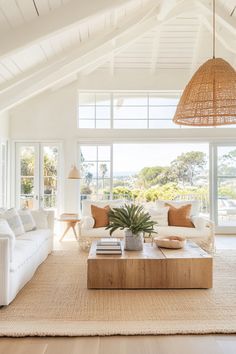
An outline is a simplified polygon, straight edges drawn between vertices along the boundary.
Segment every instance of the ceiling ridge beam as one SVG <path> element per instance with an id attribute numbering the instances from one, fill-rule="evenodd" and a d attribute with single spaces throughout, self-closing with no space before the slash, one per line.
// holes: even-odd
<path id="1" fill-rule="evenodd" d="M 131 21 L 122 27 L 114 30 L 105 35 L 101 35 L 97 38 L 87 42 L 87 43 L 65 57 L 64 56 L 59 60 L 50 64 L 45 64 L 38 72 L 29 74 L 27 72 L 26 76 L 19 81 L 12 82 L 7 86 L 1 87 L 2 91 L 0 94 L 0 111 L 3 111 L 12 107 L 18 103 L 23 101 L 51 87 L 56 83 L 73 75 L 102 59 L 109 60 L 109 57 L 113 52 L 114 54 L 130 45 L 145 33 L 155 28 L 164 23 L 167 23 L 182 13 L 189 1 L 185 0 L 182 7 L 178 6 L 162 21 L 158 21 L 156 14 L 153 14 L 148 18 L 142 21 L 143 11 Z M 116 38 L 115 47 L 112 42 Z M 192 4 L 191 5 L 191 9 L 193 9 Z"/>

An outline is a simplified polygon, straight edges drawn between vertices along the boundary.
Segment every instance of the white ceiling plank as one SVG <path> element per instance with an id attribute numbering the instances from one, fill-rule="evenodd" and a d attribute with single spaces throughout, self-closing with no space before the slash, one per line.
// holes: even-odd
<path id="1" fill-rule="evenodd" d="M 32 0 L 15 0 L 18 7 L 19 8 L 22 15 L 25 21 L 30 21 L 34 19 L 38 16 L 36 11 Z"/>
<path id="2" fill-rule="evenodd" d="M 50 10 L 48 0 L 35 0 L 35 3 L 40 16 L 48 14 L 48 13 Z"/>
<path id="3" fill-rule="evenodd" d="M 0 8 L 0 33 L 6 32 L 7 30 L 11 29 L 11 25 L 2 11 L 1 6 Z"/>
<path id="4" fill-rule="evenodd" d="M 62 4 L 61 0 L 48 0 L 50 10 L 54 10 L 62 5 Z"/>
<path id="5" fill-rule="evenodd" d="M 228 36 L 225 34 L 223 29 L 218 30 L 216 25 L 216 30 L 215 35 L 216 33 L 216 38 L 228 51 L 236 54 L 236 43 L 233 37 L 232 37 L 231 41 L 229 35 Z M 208 19 L 204 17 L 203 19 L 203 23 L 208 30 L 212 33 L 213 33 L 212 22 L 211 23 Z M 216 56 L 217 54 L 217 47 L 216 49 Z"/>
<path id="6" fill-rule="evenodd" d="M 1 10 L 4 15 L 9 23 L 13 28 L 22 24 L 23 22 L 24 24 L 24 19 L 21 13 L 15 0 L 6 0 L 8 1 L 0 2 Z"/>
<path id="7" fill-rule="evenodd" d="M 160 46 L 160 40 L 161 26 L 156 33 L 153 39 L 153 45 L 152 49 L 151 62 L 150 66 L 151 74 L 154 74 L 156 70 L 157 59 L 158 57 Z"/>
<path id="8" fill-rule="evenodd" d="M 54 34 L 60 33 L 76 24 L 81 23 L 91 16 L 97 15 L 112 9 L 117 6 L 118 7 L 124 4 L 131 0 L 117 0 L 113 2 L 109 0 L 102 0 L 98 1 L 90 0 L 85 1 L 83 0 L 70 0 L 72 1 L 49 13 L 39 17 L 34 21 L 29 24 L 21 26 L 8 32 L 7 38 L 5 35 L 0 36 L 0 57 L 6 56 L 6 55 L 17 51 L 44 39 L 48 38 Z M 9 0 L 3 4 L 9 3 L 14 0 Z M 38 0 L 37 6 L 42 3 Z"/>
<path id="9" fill-rule="evenodd" d="M 160 25 L 163 26 L 167 24 L 184 12 L 189 10 L 190 8 L 193 12 L 195 9 L 195 5 L 191 4 L 190 2 L 185 0 L 183 2 L 176 4 L 174 8 L 167 14 L 166 13 L 166 17 L 164 20 L 160 21 Z M 104 57 L 103 59 L 99 59 L 96 63 L 97 64 L 91 64 L 84 70 L 83 71 L 83 75 L 87 75 L 98 68 L 99 67 L 105 64 L 109 61 L 112 54 L 108 57 Z M 152 32 L 149 30 L 147 35 L 144 34 L 140 37 L 142 38 L 150 36 L 150 44 L 151 46 L 152 40 L 152 36 L 148 35 Z M 152 11 L 148 11 L 150 17 L 153 11 L 152 7 Z M 118 50 L 117 52 L 116 50 L 116 56 L 120 51 L 122 50 Z M 156 30 L 158 30 L 159 26 L 155 26 Z M 141 43 L 140 39 L 138 43 Z M 149 62 L 149 68 L 150 66 L 150 60 Z M 160 12 L 160 7 L 158 9 Z M 137 41 L 137 37 L 136 39 L 135 43 Z M 145 18 L 145 15 L 142 17 Z"/>

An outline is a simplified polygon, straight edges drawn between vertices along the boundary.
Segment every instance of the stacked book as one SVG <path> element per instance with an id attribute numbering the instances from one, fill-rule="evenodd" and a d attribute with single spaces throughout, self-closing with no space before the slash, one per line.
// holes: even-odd
<path id="1" fill-rule="evenodd" d="M 98 241 L 97 242 L 96 253 L 97 255 L 101 254 L 114 255 L 118 255 L 122 254 L 121 241 L 116 238 L 103 238 Z"/>

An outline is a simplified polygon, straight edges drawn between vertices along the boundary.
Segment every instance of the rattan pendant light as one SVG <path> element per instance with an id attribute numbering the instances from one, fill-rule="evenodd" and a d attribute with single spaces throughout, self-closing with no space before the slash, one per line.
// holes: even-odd
<path id="1" fill-rule="evenodd" d="M 185 88 L 178 105 L 175 115 L 173 119 L 174 123 L 181 125 L 194 126 L 215 126 L 231 124 L 236 124 L 236 72 L 232 66 L 228 62 L 221 58 L 215 58 L 215 0 L 213 0 L 213 58 L 205 62 L 195 73 Z"/>

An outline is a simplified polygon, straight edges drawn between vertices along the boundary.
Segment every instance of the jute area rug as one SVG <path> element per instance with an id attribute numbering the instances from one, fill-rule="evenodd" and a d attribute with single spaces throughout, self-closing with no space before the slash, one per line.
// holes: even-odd
<path id="1" fill-rule="evenodd" d="M 8 306 L 0 309 L 0 336 L 84 336 L 109 335 L 179 334 L 236 333 L 236 251 L 223 251 L 217 252 L 214 262 L 214 289 L 202 290 L 87 290 L 86 285 L 86 265 L 87 253 L 79 251 L 76 244 L 76 249 L 63 251 L 54 251 L 38 269 L 33 278 L 21 291 L 13 302 Z"/>

